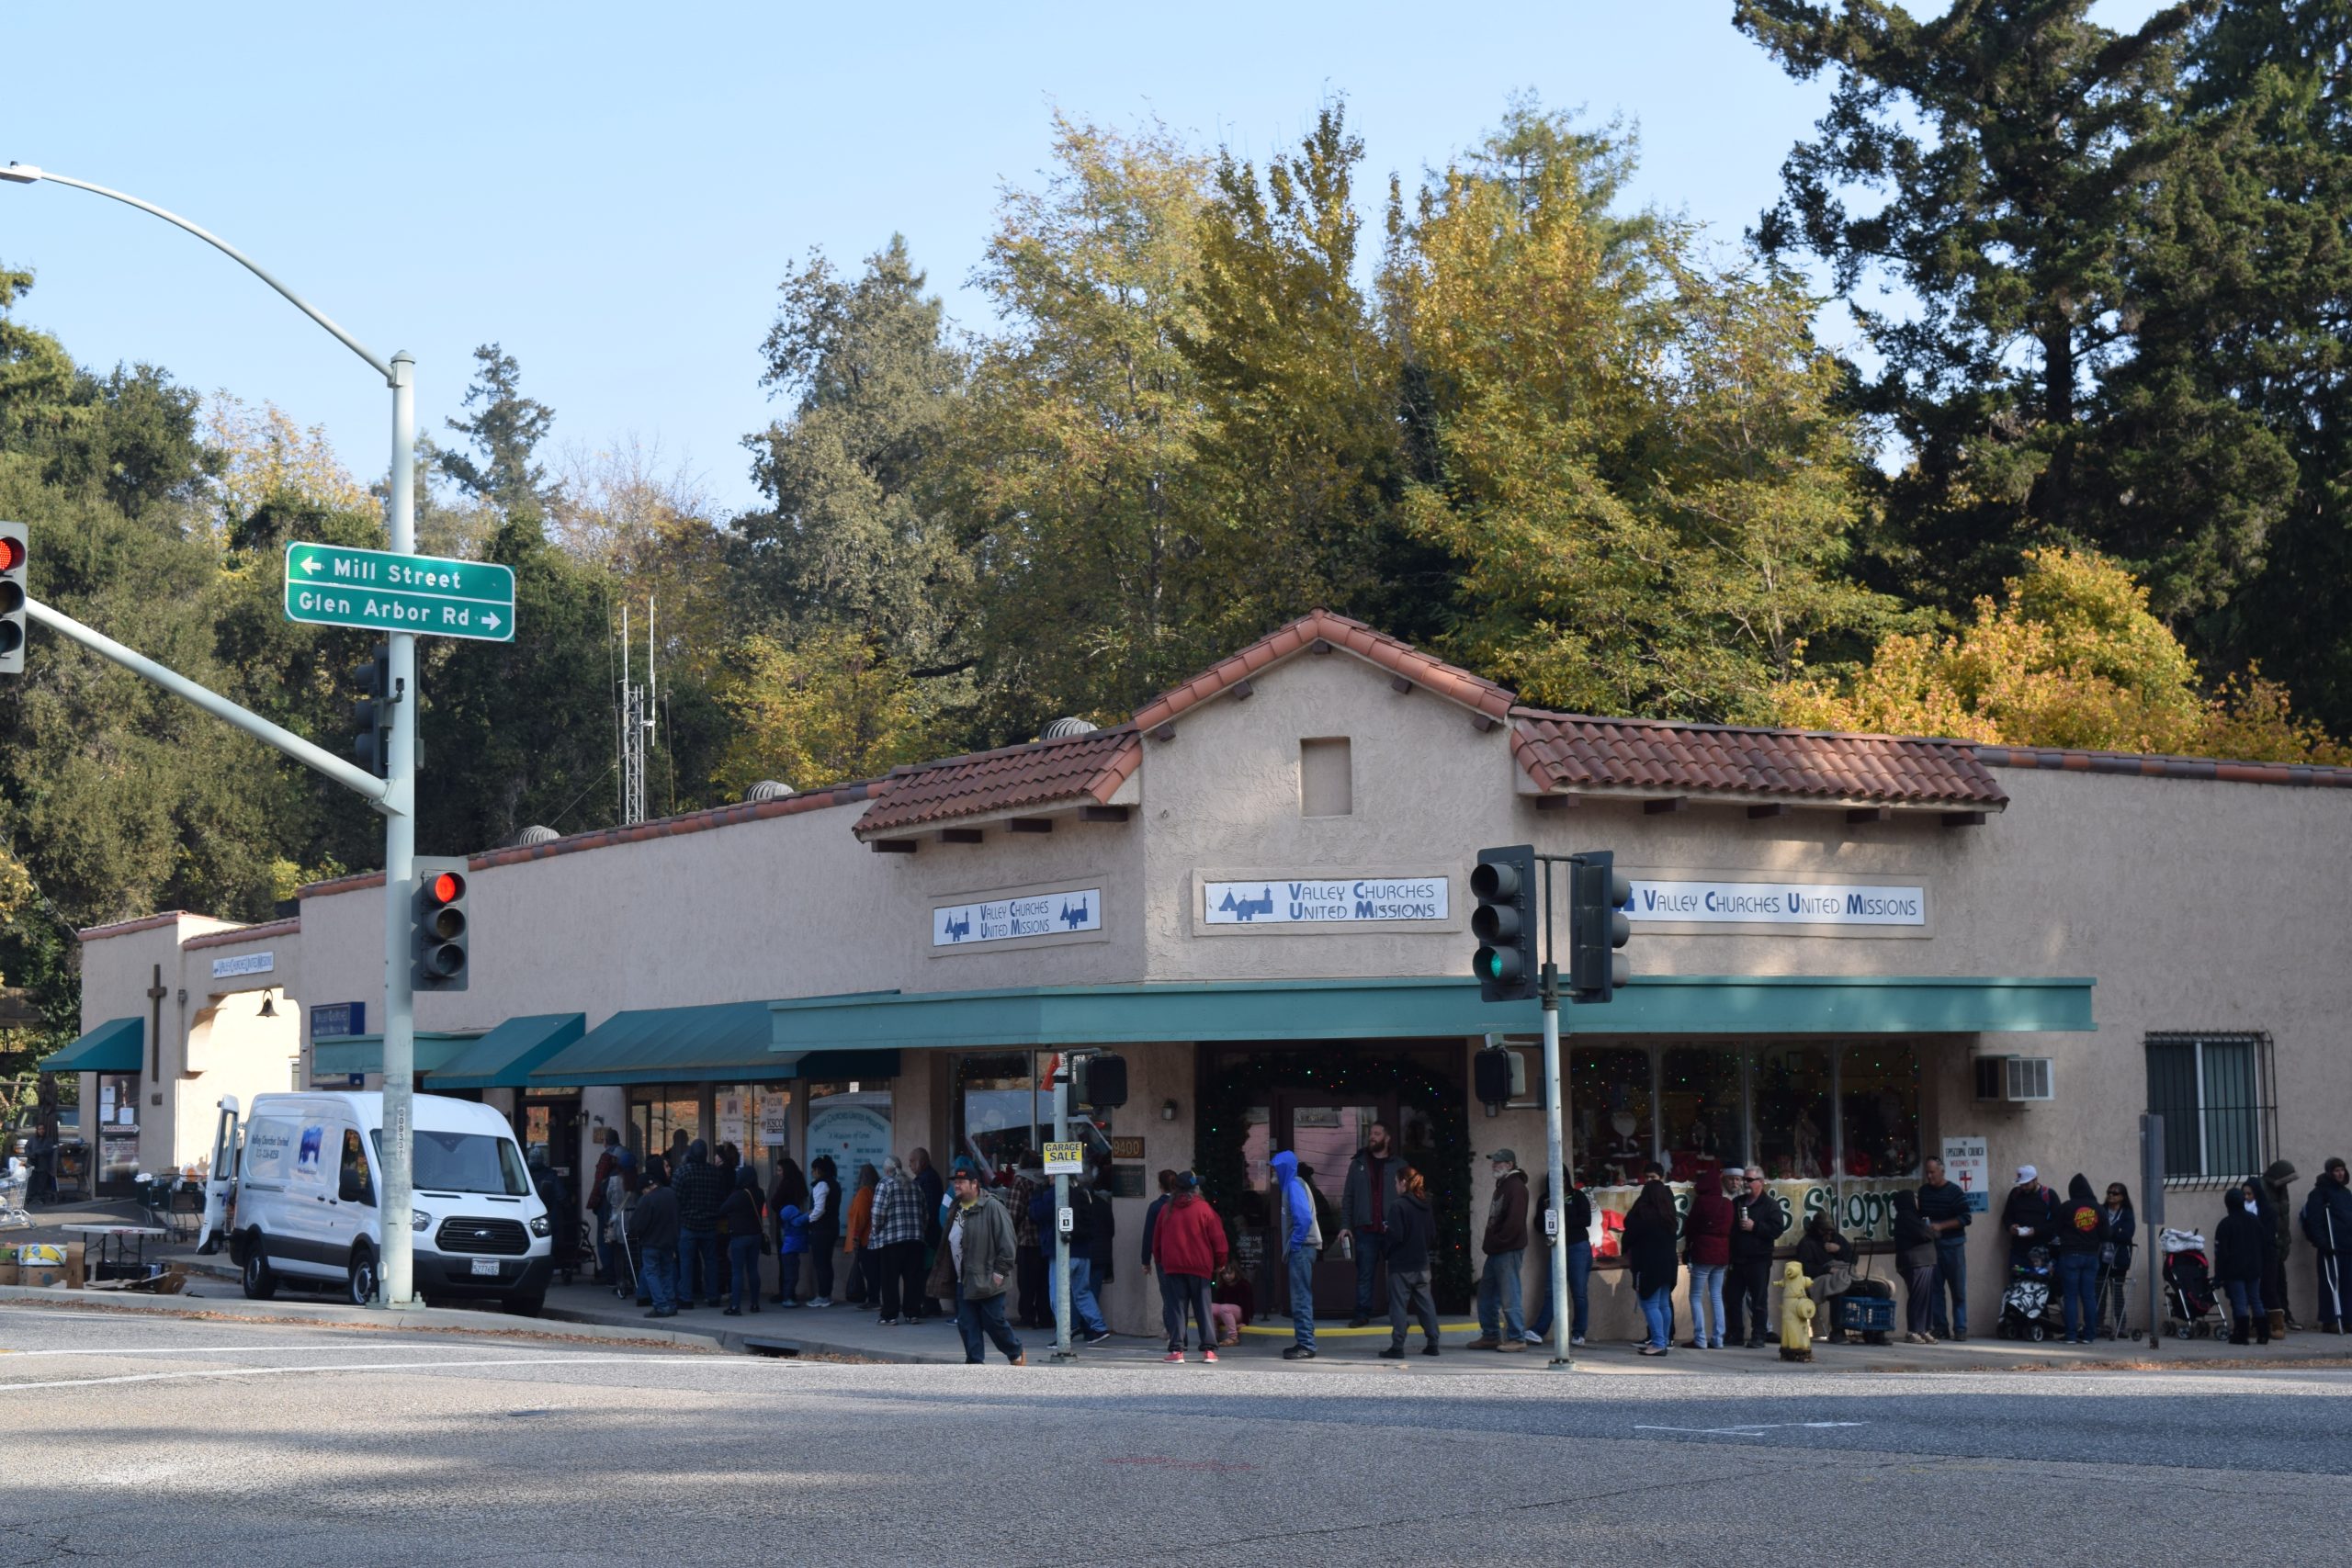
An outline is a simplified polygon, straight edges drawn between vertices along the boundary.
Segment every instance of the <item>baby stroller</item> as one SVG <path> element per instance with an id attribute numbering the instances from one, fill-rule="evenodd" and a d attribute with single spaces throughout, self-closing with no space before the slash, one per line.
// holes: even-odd
<path id="1" fill-rule="evenodd" d="M 2159 1235 L 2165 1256 L 2163 1280 L 2168 1311 L 2165 1329 L 2173 1337 L 2215 1337 L 2222 1321 L 2203 1236 L 2197 1232 L 2165 1228 Z"/>
<path id="2" fill-rule="evenodd" d="M 2052 1287 L 2053 1269 L 2048 1248 L 2037 1246 L 2029 1250 L 2023 1261 L 2013 1266 L 2012 1281 L 2003 1297 L 1996 1332 L 2003 1338 L 2041 1341 L 2064 1329 Z"/>

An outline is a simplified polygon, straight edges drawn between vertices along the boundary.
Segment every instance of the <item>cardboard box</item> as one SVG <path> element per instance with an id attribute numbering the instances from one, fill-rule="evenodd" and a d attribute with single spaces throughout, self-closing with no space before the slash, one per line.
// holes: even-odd
<path id="1" fill-rule="evenodd" d="M 63 1277 L 64 1283 L 68 1289 L 82 1289 L 85 1282 L 85 1244 L 79 1241 L 67 1244 Z"/>
<path id="2" fill-rule="evenodd" d="M 42 1263 L 19 1265 L 19 1283 L 26 1286 L 48 1287 L 57 1285 L 63 1275 L 63 1264 Z"/>
<path id="3" fill-rule="evenodd" d="M 20 1268 L 15 1258 L 11 1257 L 4 1260 L 0 1260 L 0 1285 L 15 1285 L 20 1283 Z"/>

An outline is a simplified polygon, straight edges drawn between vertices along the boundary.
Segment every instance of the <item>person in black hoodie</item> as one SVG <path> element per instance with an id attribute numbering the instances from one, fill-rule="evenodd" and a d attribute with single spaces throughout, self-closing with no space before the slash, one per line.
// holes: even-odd
<path id="1" fill-rule="evenodd" d="M 2056 1208 L 2054 1221 L 2058 1285 L 2062 1288 L 2064 1333 L 2069 1343 L 2092 1344 L 2096 1319 L 2099 1254 L 2105 1232 L 2105 1217 L 2087 1178 L 2077 1172 L 2071 1178 L 2067 1196 Z"/>
<path id="2" fill-rule="evenodd" d="M 2348 1315 L 2340 1257 L 2352 1247 L 2352 1174 L 2342 1158 L 2329 1158 L 2306 1199 L 2301 1217 L 2301 1226 L 2316 1255 L 2319 1329 L 2326 1334 L 2345 1333 Z"/>
<path id="3" fill-rule="evenodd" d="M 1746 1348 L 1764 1348 L 1772 1327 L 1769 1308 L 1771 1266 L 1777 1240 L 1787 1225 L 1787 1214 L 1779 1199 L 1768 1190 L 1762 1168 L 1752 1165 L 1746 1168 L 1742 1190 L 1733 1198 L 1734 1218 L 1725 1294 L 1726 1343 L 1740 1343 L 1743 1316 L 1747 1319 Z"/>
<path id="4" fill-rule="evenodd" d="M 1393 1341 L 1380 1355 L 1381 1359 L 1402 1359 L 1405 1354 L 1408 1315 L 1419 1319 L 1425 1340 L 1421 1354 L 1432 1357 L 1440 1355 L 1440 1325 L 1430 1286 L 1434 1221 L 1426 1192 L 1425 1179 L 1411 1167 L 1398 1164 L 1396 1175 L 1396 1196 L 1384 1211 L 1388 1304 Z"/>
<path id="5" fill-rule="evenodd" d="M 2232 1321 L 2231 1344 L 2247 1345 L 2251 1334 L 2261 1345 L 2269 1343 L 2269 1324 L 2261 1292 L 2266 1248 L 2261 1216 L 2247 1208 L 2243 1189 L 2233 1187 L 2224 1192 L 2226 1213 L 2215 1234 L 2214 1275 L 2230 1301 Z"/>
<path id="6" fill-rule="evenodd" d="M 1645 1318 L 1648 1337 L 1638 1353 L 1648 1358 L 1668 1356 L 1671 1331 L 1671 1295 L 1680 1271 L 1675 1249 L 1679 1219 L 1670 1190 L 1663 1180 L 1663 1169 L 1654 1161 L 1645 1166 L 1642 1188 L 1627 1213 L 1622 1235 L 1623 1250 Z"/>

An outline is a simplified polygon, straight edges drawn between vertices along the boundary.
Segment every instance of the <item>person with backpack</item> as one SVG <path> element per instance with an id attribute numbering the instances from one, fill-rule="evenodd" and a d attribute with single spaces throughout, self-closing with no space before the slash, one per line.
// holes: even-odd
<path id="1" fill-rule="evenodd" d="M 1383 1359 L 1403 1359 L 1409 1317 L 1417 1319 L 1424 1335 L 1423 1356 L 1440 1355 L 1440 1325 L 1430 1286 L 1434 1221 L 1427 1195 L 1425 1179 L 1416 1169 L 1400 1162 L 1396 1163 L 1396 1190 L 1381 1209 L 1385 1223 L 1384 1244 L 1386 1249 L 1388 1308 L 1392 1336 L 1390 1346 L 1378 1353 Z"/>
<path id="2" fill-rule="evenodd" d="M 1724 1281 L 1729 1264 L 1734 1218 L 1733 1205 L 1719 1170 L 1702 1168 L 1685 1222 L 1685 1253 L 1690 1270 L 1693 1332 L 1687 1349 L 1724 1348 Z"/>
<path id="3" fill-rule="evenodd" d="M 2251 1339 L 2267 1346 L 2270 1337 L 2268 1318 L 2260 1290 L 2267 1246 L 2261 1216 L 2248 1208 L 2244 1189 L 2233 1186 L 2224 1192 L 2225 1214 L 2214 1235 L 2213 1275 L 2229 1300 L 2232 1324 L 2230 1344 L 2245 1347 Z"/>
<path id="4" fill-rule="evenodd" d="M 2352 1176 L 2342 1157 L 2329 1158 L 2307 1198 L 2301 1214 L 2302 1230 L 2315 1250 L 2319 1326 L 2322 1333 L 2341 1334 L 2346 1331 L 2347 1317 L 2340 1255 L 2352 1247 Z"/>
<path id="5" fill-rule="evenodd" d="M 2068 1343 L 2091 1345 L 2097 1318 L 2098 1273 L 2106 1224 L 2104 1213 L 2086 1176 L 2078 1172 L 2071 1178 L 2066 1198 L 2056 1208 L 2054 1217 L 2057 1280 L 2063 1293 L 2064 1331 Z"/>

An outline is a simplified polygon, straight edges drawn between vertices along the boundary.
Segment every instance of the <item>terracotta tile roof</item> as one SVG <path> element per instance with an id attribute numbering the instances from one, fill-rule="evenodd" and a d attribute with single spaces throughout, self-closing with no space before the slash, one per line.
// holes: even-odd
<path id="1" fill-rule="evenodd" d="M 1516 702 L 1515 694 L 1505 688 L 1429 656 L 1356 620 L 1318 608 L 1233 654 L 1204 673 L 1159 696 L 1136 713 L 1131 722 L 1137 730 L 1148 731 L 1254 676 L 1261 671 L 1321 643 L 1354 655 L 1430 691 L 1499 721 L 1507 716 Z"/>
<path id="2" fill-rule="evenodd" d="M 877 785 L 878 797 L 855 825 L 857 837 L 866 839 L 969 817 L 1082 800 L 1105 805 L 1134 772 L 1140 759 L 1140 743 L 1132 725 L 972 754 L 897 770 Z"/>
<path id="3" fill-rule="evenodd" d="M 1512 748 L 1532 778 L 1546 792 L 1605 792 L 1675 795 L 1721 795 L 1926 807 L 2001 808 L 2008 798 L 1967 742 L 1580 716 L 1522 709 L 1515 715 Z"/>
<path id="4" fill-rule="evenodd" d="M 1977 759 L 1988 766 L 2323 788 L 2352 788 L 2352 768 L 2326 765 L 2254 762 L 2188 757 L 1980 744 L 1974 748 Z"/>
<path id="5" fill-rule="evenodd" d="M 232 945 L 285 935 L 299 934 L 300 927 L 299 916 L 231 930 L 208 933 L 189 939 L 182 944 L 184 950 Z"/>

